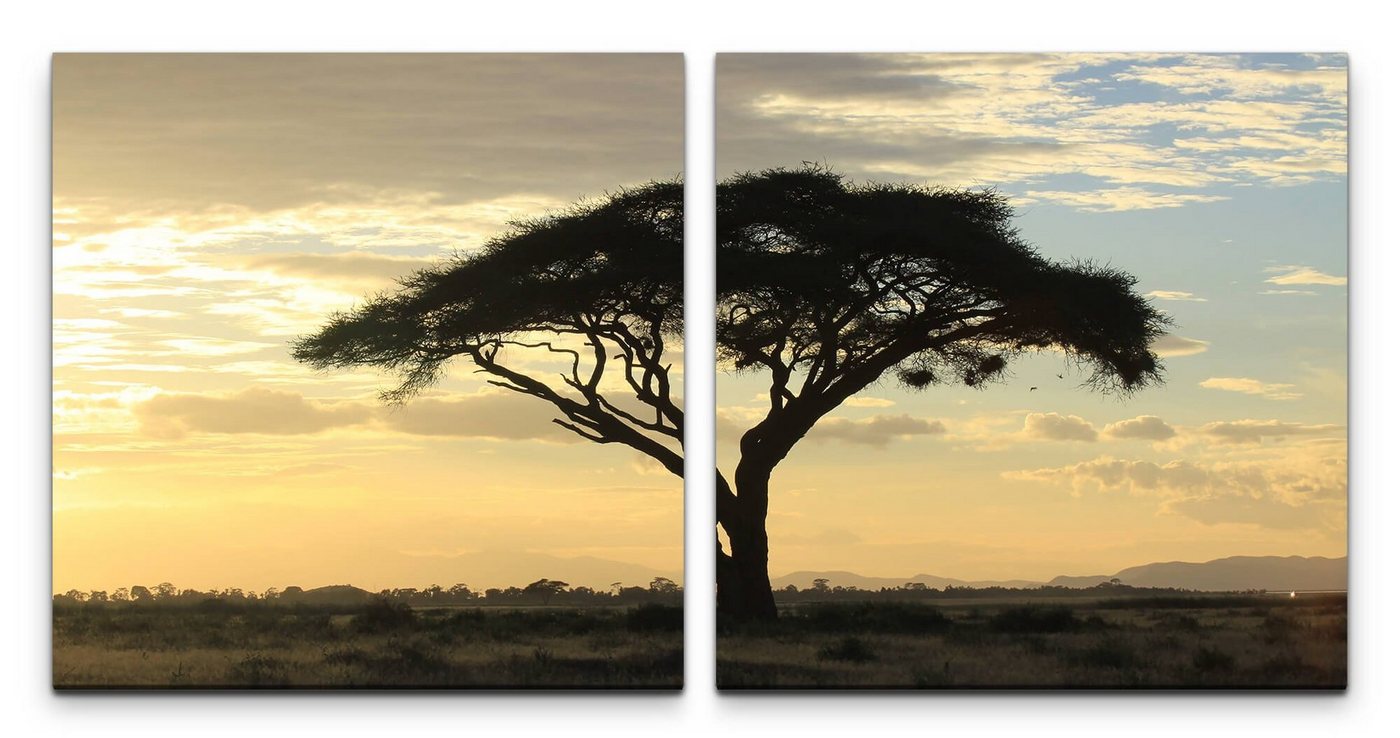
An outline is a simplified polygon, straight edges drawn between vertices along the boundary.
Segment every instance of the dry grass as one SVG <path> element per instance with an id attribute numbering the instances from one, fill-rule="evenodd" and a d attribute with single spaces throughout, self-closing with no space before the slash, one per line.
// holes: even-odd
<path id="1" fill-rule="evenodd" d="M 189 611 L 128 608 L 124 610 L 56 612 L 54 627 L 54 687 L 63 689 L 104 688 L 620 688 L 679 689 L 682 678 L 682 642 L 678 614 L 652 623 L 621 610 L 483 611 L 420 612 L 403 622 L 382 622 L 360 616 L 334 616 L 309 612 L 202 613 Z"/>
<path id="2" fill-rule="evenodd" d="M 1134 607 L 1129 603 L 1083 603 L 1073 608 L 1041 604 L 981 603 L 975 608 L 943 609 L 950 622 L 938 627 L 903 628 L 887 613 L 873 620 L 874 628 L 847 621 L 839 630 L 811 627 L 812 622 L 831 619 L 806 617 L 800 608 L 787 612 L 777 626 L 733 628 L 719 638 L 719 681 L 722 688 L 1282 688 L 1342 689 L 1346 683 L 1346 612 L 1344 595 L 1295 600 L 1261 597 L 1253 607 L 1215 607 L 1205 598 L 1198 607 Z M 870 609 L 927 607 L 931 605 L 890 603 Z"/>

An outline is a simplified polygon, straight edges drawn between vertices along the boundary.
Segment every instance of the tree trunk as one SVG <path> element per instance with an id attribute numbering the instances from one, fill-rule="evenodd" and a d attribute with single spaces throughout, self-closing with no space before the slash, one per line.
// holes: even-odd
<path id="1" fill-rule="evenodd" d="M 741 461 L 735 477 L 736 508 L 723 523 L 730 545 L 730 555 L 718 552 L 718 605 L 721 616 L 740 621 L 777 620 L 777 611 L 768 571 L 768 539 L 766 531 L 766 520 L 768 497 L 768 481 L 772 467 L 756 468 Z"/>
<path id="2" fill-rule="evenodd" d="M 775 620 L 778 615 L 769 577 L 768 564 L 767 535 L 761 522 L 740 537 L 748 539 L 741 541 L 730 535 L 732 554 L 729 558 L 729 592 L 724 592 L 722 581 L 720 599 L 721 613 L 737 620 Z"/>

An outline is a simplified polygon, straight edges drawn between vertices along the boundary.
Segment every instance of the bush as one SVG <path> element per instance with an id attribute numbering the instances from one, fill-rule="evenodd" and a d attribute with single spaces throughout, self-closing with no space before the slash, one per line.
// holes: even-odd
<path id="1" fill-rule="evenodd" d="M 861 639 L 853 636 L 848 636 L 837 642 L 824 646 L 818 650 L 817 657 L 822 660 L 834 660 L 856 662 L 868 662 L 876 659 L 876 654 L 871 646 Z"/>
<path id="2" fill-rule="evenodd" d="M 289 685 L 286 666 L 283 662 L 277 659 L 257 654 L 250 654 L 241 661 L 230 666 L 226 678 L 229 683 L 242 687 L 280 687 Z"/>
<path id="3" fill-rule="evenodd" d="M 920 634 L 946 631 L 953 622 L 937 608 L 922 604 L 893 602 L 886 603 L 862 602 L 858 603 L 834 603 L 809 606 L 799 611 L 796 621 L 814 630 L 829 632 L 861 632 L 895 634 Z"/>
<path id="4" fill-rule="evenodd" d="M 656 604 L 646 604 L 627 610 L 626 621 L 626 626 L 629 631 L 637 632 L 681 631 L 684 626 L 684 610 L 680 607 Z"/>
<path id="5" fill-rule="evenodd" d="M 1202 647 L 1198 649 L 1193 659 L 1193 664 L 1195 668 L 1203 672 L 1224 672 L 1232 670 L 1235 664 L 1235 660 L 1233 656 L 1213 646 L 1209 647 Z"/>
<path id="6" fill-rule="evenodd" d="M 992 629 L 998 632 L 1018 634 L 1029 633 L 1058 633 L 1078 630 L 1083 624 L 1070 609 L 1063 607 L 1026 606 L 1010 608 L 997 613 L 990 621 Z"/>
<path id="7" fill-rule="evenodd" d="M 1136 661 L 1136 654 L 1130 646 L 1122 642 L 1114 640 L 1104 640 L 1077 654 L 1074 661 L 1084 666 L 1117 669 L 1125 669 L 1134 665 Z"/>
<path id="8" fill-rule="evenodd" d="M 367 632 L 380 632 L 405 628 L 413 624 L 417 618 L 411 607 L 401 602 L 396 602 L 380 597 L 368 603 L 354 619 L 355 625 L 361 630 Z"/>

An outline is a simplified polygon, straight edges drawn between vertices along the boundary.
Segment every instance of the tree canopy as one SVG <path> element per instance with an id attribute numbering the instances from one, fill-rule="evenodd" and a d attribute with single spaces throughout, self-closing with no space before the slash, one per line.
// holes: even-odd
<path id="1" fill-rule="evenodd" d="M 673 180 L 620 191 L 559 213 L 515 223 L 480 249 L 404 278 L 396 291 L 375 296 L 353 312 L 334 314 L 321 330 L 296 342 L 292 352 L 295 359 L 321 369 L 366 366 L 397 372 L 400 384 L 384 394 L 387 401 L 402 402 L 438 379 L 445 363 L 462 356 L 474 363 L 491 384 L 554 404 L 560 417 L 554 422 L 597 443 L 622 443 L 655 458 L 676 475 L 682 474 L 682 459 L 673 447 L 682 439 L 683 411 L 673 392 L 667 347 L 683 335 L 682 184 Z M 567 364 L 559 382 L 527 374 L 505 362 L 506 349 L 549 352 Z M 612 370 L 626 386 L 625 397 L 609 396 L 604 378 Z"/>
<path id="2" fill-rule="evenodd" d="M 952 380 L 975 386 L 1004 372 L 1007 355 L 1026 349 L 1058 349 L 1087 365 L 1094 385 L 1131 391 L 1162 377 L 1151 343 L 1162 334 L 1167 320 L 1132 288 L 1137 280 L 1125 272 L 1085 262 L 1050 262 L 1021 240 L 1010 222 L 1014 211 L 1000 193 L 890 184 L 853 185 L 831 171 L 810 168 L 738 175 L 722 185 L 719 192 L 718 343 L 721 356 L 736 369 L 767 368 L 780 380 L 802 370 L 801 387 L 791 394 L 816 394 L 893 369 L 903 384 L 917 389 Z"/>

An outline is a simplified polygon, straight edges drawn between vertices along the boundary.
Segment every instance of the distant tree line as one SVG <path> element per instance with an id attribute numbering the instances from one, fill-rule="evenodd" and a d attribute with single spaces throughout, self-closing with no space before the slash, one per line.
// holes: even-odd
<path id="1" fill-rule="evenodd" d="M 810 587 L 802 588 L 792 585 L 774 591 L 775 601 L 782 603 L 860 601 L 893 601 L 959 599 L 1018 597 L 1078 597 L 1093 598 L 1111 594 L 1115 596 L 1153 596 L 1191 594 L 1197 591 L 1177 588 L 1135 587 L 1115 579 L 1090 587 L 1072 587 L 1045 585 L 1029 588 L 1012 588 L 999 586 L 979 587 L 948 585 L 941 589 L 919 582 L 909 582 L 897 587 L 883 587 L 873 590 L 850 586 L 831 585 L 829 579 L 815 578 Z M 1245 590 L 1239 594 L 1265 594 L 1265 589 Z"/>
<path id="2" fill-rule="evenodd" d="M 82 591 L 74 589 L 54 596 L 54 605 L 65 607 L 84 606 L 159 605 L 225 607 L 267 605 L 310 606 L 360 605 L 373 598 L 414 607 L 531 605 L 592 606 L 653 604 L 681 604 L 683 588 L 668 578 L 655 577 L 647 587 L 627 586 L 615 581 L 609 588 L 600 590 L 585 586 L 573 586 L 561 580 L 542 578 L 520 587 L 473 589 L 463 582 L 446 587 L 436 584 L 423 588 L 392 588 L 373 593 L 347 585 L 330 586 L 307 590 L 294 585 L 281 589 L 274 587 L 258 592 L 234 588 L 204 590 L 180 589 L 167 582 L 151 587 L 136 585 L 108 592 L 104 590 Z"/>

